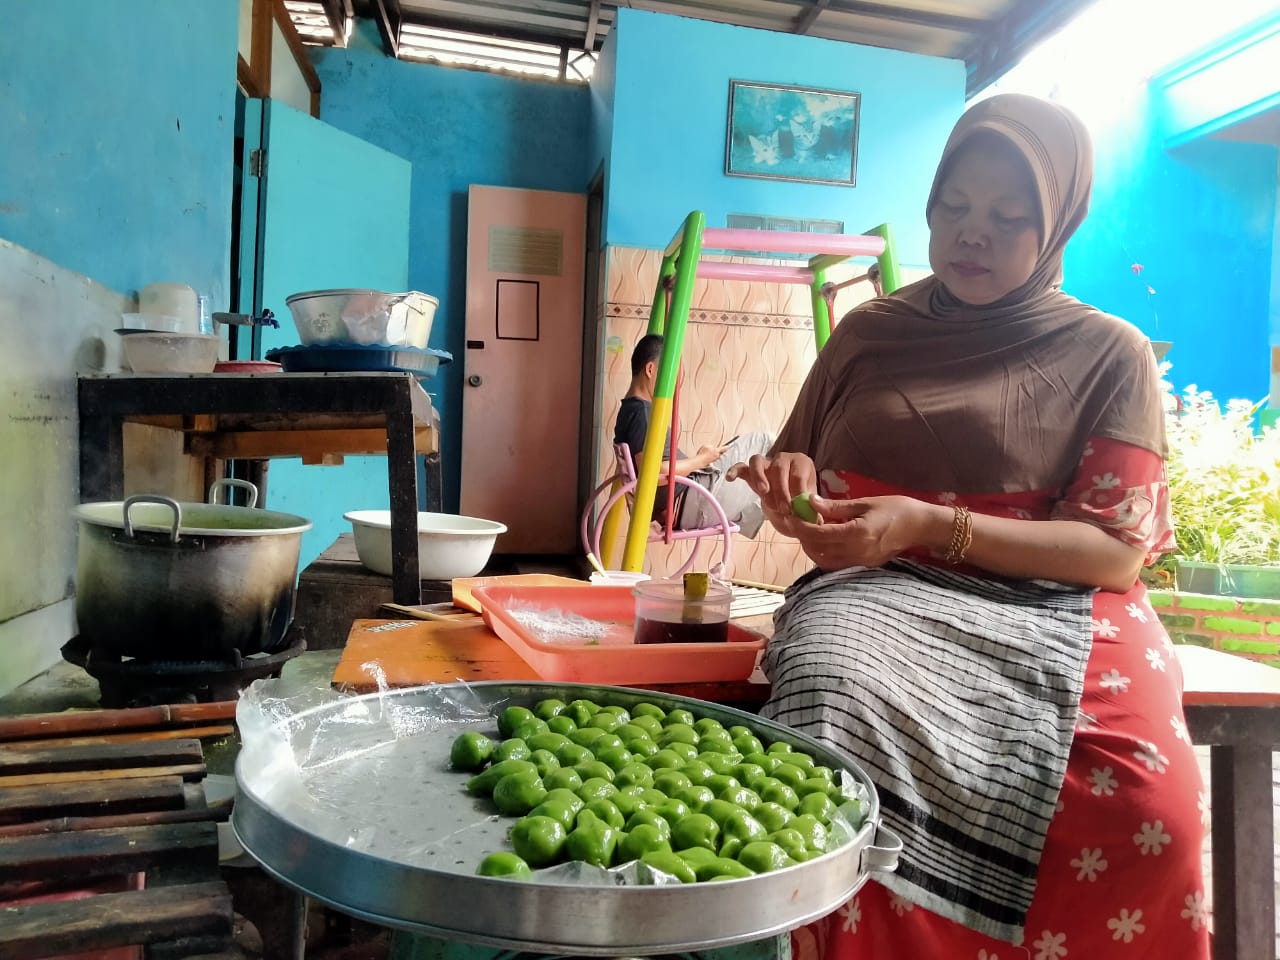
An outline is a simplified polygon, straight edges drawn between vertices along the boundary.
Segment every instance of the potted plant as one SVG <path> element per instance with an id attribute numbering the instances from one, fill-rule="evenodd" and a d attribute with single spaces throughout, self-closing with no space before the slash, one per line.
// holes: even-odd
<path id="1" fill-rule="evenodd" d="M 1166 426 L 1168 442 L 1168 482 L 1178 550 L 1155 567 L 1171 575 L 1180 591 L 1236 596 L 1280 598 L 1280 429 L 1255 426 L 1259 404 L 1235 398 L 1222 405 L 1208 392 L 1189 385 L 1179 398 L 1166 378 Z M 1167 373 L 1169 364 L 1161 364 L 1162 373 Z"/>

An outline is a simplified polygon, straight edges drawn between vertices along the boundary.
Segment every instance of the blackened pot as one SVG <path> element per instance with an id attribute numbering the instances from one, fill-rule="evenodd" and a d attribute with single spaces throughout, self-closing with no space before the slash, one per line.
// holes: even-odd
<path id="1" fill-rule="evenodd" d="M 178 502 L 165 497 L 139 496 L 122 501 L 82 504 L 74 510 L 79 522 L 78 579 L 75 608 L 80 636 L 97 649 L 142 659 L 184 660 L 227 659 L 237 649 L 242 656 L 281 649 L 294 609 L 301 536 L 312 524 L 300 516 L 244 507 Z"/>

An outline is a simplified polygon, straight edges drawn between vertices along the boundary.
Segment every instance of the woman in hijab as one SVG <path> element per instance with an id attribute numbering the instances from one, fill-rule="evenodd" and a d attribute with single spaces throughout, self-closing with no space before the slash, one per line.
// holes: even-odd
<path id="1" fill-rule="evenodd" d="M 765 660 L 774 691 L 764 714 L 850 750 L 876 782 L 884 823 L 905 840 L 899 870 L 865 887 L 841 911 L 794 934 L 798 960 L 819 955 L 886 960 L 1090 957 L 1208 958 L 1209 952 L 1201 847 L 1206 797 L 1181 710 L 1179 662 L 1137 576 L 1143 564 L 1174 546 L 1164 467 L 1163 417 L 1154 356 L 1140 331 L 1059 291 L 1064 244 L 1086 216 L 1092 180 L 1092 147 L 1080 120 L 1054 103 L 1007 94 L 983 101 L 963 115 L 946 144 L 927 204 L 933 276 L 848 313 L 821 353 L 771 454 L 739 466 L 776 527 L 797 538 L 817 568 L 790 588 Z M 813 492 L 818 524 L 793 516 L 790 500 Z"/>

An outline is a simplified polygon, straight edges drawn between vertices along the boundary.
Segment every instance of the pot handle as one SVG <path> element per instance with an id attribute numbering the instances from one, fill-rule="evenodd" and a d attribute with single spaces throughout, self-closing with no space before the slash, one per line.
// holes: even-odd
<path id="1" fill-rule="evenodd" d="M 218 504 L 217 493 L 220 488 L 239 487 L 247 490 L 247 507 L 251 509 L 256 506 L 259 494 L 258 488 L 251 482 L 246 480 L 229 478 L 225 478 L 214 481 L 210 486 L 207 497 L 207 502 L 211 504 Z M 231 495 L 228 489 L 227 496 L 227 505 L 231 504 Z"/>
<path id="2" fill-rule="evenodd" d="M 876 832 L 871 843 L 862 850 L 859 867 L 861 873 L 871 872 L 890 873 L 896 870 L 899 857 L 903 849 L 903 843 L 897 834 L 880 824 L 876 824 Z"/>
<path id="3" fill-rule="evenodd" d="M 155 503 L 170 507 L 174 515 L 170 535 L 171 543 L 177 543 L 179 539 L 178 532 L 181 525 L 181 508 L 178 502 L 170 498 L 156 495 L 138 495 L 127 498 L 123 505 L 123 527 L 125 535 L 131 539 L 135 536 L 130 515 L 131 508 L 137 503 Z"/>

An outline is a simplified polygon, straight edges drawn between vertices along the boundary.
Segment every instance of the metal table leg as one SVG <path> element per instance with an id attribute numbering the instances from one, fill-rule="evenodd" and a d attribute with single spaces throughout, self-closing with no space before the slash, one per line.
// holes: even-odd
<path id="1" fill-rule="evenodd" d="M 82 501 L 123 499 L 123 418 L 106 413 L 81 411 L 79 423 L 80 496 Z"/>
<path id="2" fill-rule="evenodd" d="M 426 489 L 424 494 L 427 510 L 433 512 L 443 512 L 442 467 L 441 455 L 437 452 L 424 455 L 423 460 L 423 470 Z"/>
<path id="3" fill-rule="evenodd" d="M 265 507 L 267 500 L 267 481 L 270 461 L 265 459 L 244 460 L 244 478 L 255 485 L 259 491 L 259 506 Z"/>
<path id="4" fill-rule="evenodd" d="M 1220 960 L 1272 960 L 1275 955 L 1275 887 L 1272 843 L 1274 820 L 1272 797 L 1272 752 L 1269 745 L 1228 746 L 1216 744 L 1210 748 L 1214 925 L 1214 956 Z"/>
<path id="5" fill-rule="evenodd" d="M 413 416 L 410 409 L 388 411 L 386 418 L 388 474 L 390 502 L 393 574 L 392 579 L 393 599 L 397 604 L 421 604 L 421 586 L 417 549 L 418 484 Z"/>
<path id="6" fill-rule="evenodd" d="M 290 887 L 290 912 L 288 934 L 288 940 L 289 960 L 305 960 L 308 903 L 306 896 Z"/>

